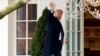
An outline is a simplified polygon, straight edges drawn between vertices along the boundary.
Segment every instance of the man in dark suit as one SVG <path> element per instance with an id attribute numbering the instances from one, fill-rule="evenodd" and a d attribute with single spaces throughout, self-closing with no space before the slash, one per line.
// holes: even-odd
<path id="1" fill-rule="evenodd" d="M 44 49 L 43 56 L 51 56 L 52 55 L 57 56 L 61 56 L 61 52 L 63 41 L 64 35 L 63 28 L 60 22 L 61 16 L 62 18 L 63 11 L 60 9 L 53 10 L 55 9 L 55 5 L 52 3 L 50 3 L 50 6 L 51 10 L 48 10 L 49 14 L 47 20 L 48 24 L 47 25 L 47 31 L 45 40 Z M 59 39 L 59 38 L 61 34 L 61 39 Z"/>

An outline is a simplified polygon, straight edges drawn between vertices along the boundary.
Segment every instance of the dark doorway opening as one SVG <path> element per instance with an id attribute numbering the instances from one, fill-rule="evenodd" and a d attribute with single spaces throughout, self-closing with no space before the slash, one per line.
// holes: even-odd
<path id="1" fill-rule="evenodd" d="M 100 56 L 100 20 L 93 18 L 89 19 L 91 18 L 87 19 L 89 18 L 85 18 L 84 23 L 84 37 L 85 35 L 84 40 L 84 56 Z"/>

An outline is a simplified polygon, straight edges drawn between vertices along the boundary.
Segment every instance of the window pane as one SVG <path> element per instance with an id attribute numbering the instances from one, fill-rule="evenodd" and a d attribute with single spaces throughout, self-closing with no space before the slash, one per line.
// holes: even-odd
<path id="1" fill-rule="evenodd" d="M 70 56 L 70 52 L 67 52 L 67 56 Z"/>
<path id="2" fill-rule="evenodd" d="M 36 26 L 36 22 L 29 22 L 28 25 L 28 31 L 29 37 L 32 37 L 34 33 Z"/>
<path id="3" fill-rule="evenodd" d="M 26 40 L 22 39 L 17 39 L 17 55 L 26 55 Z"/>
<path id="4" fill-rule="evenodd" d="M 78 52 L 78 56 L 82 56 L 80 54 L 82 53 Z"/>
<path id="5" fill-rule="evenodd" d="M 81 0 L 77 0 L 78 5 L 80 1 Z"/>
<path id="6" fill-rule="evenodd" d="M 75 1 L 72 1 L 72 11 L 75 11 L 76 8 L 74 7 L 76 6 L 75 3 L 77 1 L 73 0 Z M 73 13 L 75 12 L 70 12 Z M 70 10 L 71 10 L 71 9 L 70 8 Z"/>
<path id="7" fill-rule="evenodd" d="M 17 20 L 25 20 L 26 18 L 26 6 L 24 6 L 20 8 L 17 10 Z"/>
<path id="8" fill-rule="evenodd" d="M 80 19 L 81 17 L 81 10 L 79 6 L 77 6 L 77 19 Z"/>
<path id="9" fill-rule="evenodd" d="M 70 23 L 68 19 L 66 25 L 67 23 L 67 29 L 69 32 L 70 26 L 70 24 L 68 23 Z"/>
<path id="10" fill-rule="evenodd" d="M 74 52 L 75 48 L 75 41 L 76 43 L 75 39 L 76 41 L 75 33 L 77 32 L 72 32 L 72 49 Z"/>
<path id="11" fill-rule="evenodd" d="M 80 47 L 81 37 L 80 33 L 81 34 L 80 32 L 76 33 L 79 35 L 77 35 L 78 39 L 77 44 L 78 51 L 80 51 Z"/>
<path id="12" fill-rule="evenodd" d="M 68 52 L 70 48 L 70 32 L 67 32 L 67 42 L 68 40 L 67 47 Z"/>
<path id="13" fill-rule="evenodd" d="M 28 55 L 31 55 L 31 48 L 32 40 L 30 40 L 32 39 L 28 40 Z"/>
<path id="14" fill-rule="evenodd" d="M 80 28 L 81 24 L 80 19 L 76 19 L 78 20 L 77 23 L 78 27 L 77 25 L 78 29 L 76 30 L 80 31 L 81 26 Z"/>
<path id="15" fill-rule="evenodd" d="M 26 35 L 26 23 L 24 22 L 17 22 L 17 37 L 25 37 Z"/>
<path id="16" fill-rule="evenodd" d="M 36 20 L 37 18 L 37 5 L 35 4 L 29 4 L 28 7 L 28 19 L 31 20 Z"/>
<path id="17" fill-rule="evenodd" d="M 76 23 L 75 20 L 77 19 L 72 19 L 72 31 L 75 31 L 76 27 Z"/>
<path id="18" fill-rule="evenodd" d="M 72 56 L 76 56 L 75 53 L 77 52 L 72 52 Z"/>

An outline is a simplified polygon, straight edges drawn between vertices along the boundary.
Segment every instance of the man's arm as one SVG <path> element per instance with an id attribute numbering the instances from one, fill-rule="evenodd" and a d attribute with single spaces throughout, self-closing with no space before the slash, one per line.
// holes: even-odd
<path id="1" fill-rule="evenodd" d="M 47 21 L 51 23 L 54 19 L 53 12 L 54 14 L 55 4 L 51 2 L 50 3 L 49 5 L 50 9 L 48 9 L 48 13 L 49 11 L 48 16 L 48 17 Z"/>
<path id="2" fill-rule="evenodd" d="M 50 9 L 54 11 L 56 6 L 53 2 L 50 2 L 49 7 L 50 5 Z"/>
<path id="3" fill-rule="evenodd" d="M 61 32 L 61 41 L 62 45 L 63 43 L 67 44 L 69 42 L 66 40 L 64 40 L 64 32 L 62 27 Z"/>

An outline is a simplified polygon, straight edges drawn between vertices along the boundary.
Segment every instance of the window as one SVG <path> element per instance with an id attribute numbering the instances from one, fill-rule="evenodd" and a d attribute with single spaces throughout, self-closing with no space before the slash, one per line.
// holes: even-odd
<path id="1" fill-rule="evenodd" d="M 31 55 L 31 45 L 32 39 L 36 25 L 38 20 L 37 19 L 37 4 L 35 3 L 30 3 L 32 4 L 29 3 L 27 4 L 23 7 L 18 9 L 17 12 L 16 26 L 17 27 L 16 30 L 17 35 L 16 38 L 16 56 L 26 56 Z"/>
<path id="2" fill-rule="evenodd" d="M 68 41 L 68 43 L 66 47 L 67 47 L 66 50 L 67 48 L 66 52 L 66 56 L 83 56 L 83 52 L 84 54 L 83 49 L 84 49 L 83 44 L 84 46 L 83 37 L 84 39 L 83 34 L 83 29 L 84 31 L 83 26 L 84 26 L 83 21 L 84 23 L 83 12 L 81 10 L 83 9 L 82 4 L 82 0 L 68 0 L 70 1 L 66 2 L 66 12 L 68 13 L 65 14 L 66 20 L 66 24 L 65 22 L 66 26 L 66 30 L 67 30 L 65 34 L 67 35 L 65 37 Z"/>

